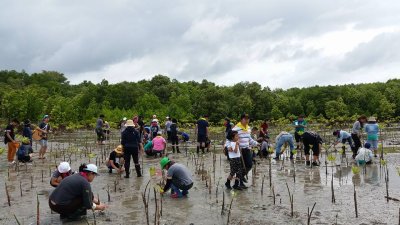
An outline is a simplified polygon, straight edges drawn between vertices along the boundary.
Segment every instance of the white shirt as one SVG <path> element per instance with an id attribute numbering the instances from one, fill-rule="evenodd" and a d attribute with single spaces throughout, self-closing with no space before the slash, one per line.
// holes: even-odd
<path id="1" fill-rule="evenodd" d="M 358 151 L 358 153 L 356 157 L 355 156 L 355 160 L 365 160 L 365 162 L 368 162 L 372 160 L 373 155 L 371 150 L 366 148 L 360 148 Z"/>
<path id="2" fill-rule="evenodd" d="M 229 151 L 229 147 L 230 148 L 233 150 L 235 150 L 236 144 L 236 142 L 227 141 L 225 145 L 228 149 L 229 158 L 237 158 L 241 157 L 239 145 L 238 148 L 238 149 L 236 153 L 233 151 Z"/>

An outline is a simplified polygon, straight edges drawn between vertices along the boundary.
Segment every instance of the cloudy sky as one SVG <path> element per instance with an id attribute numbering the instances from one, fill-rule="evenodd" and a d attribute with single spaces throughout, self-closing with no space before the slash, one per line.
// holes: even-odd
<path id="1" fill-rule="evenodd" d="M 130 0 L 67 0 L 0 0 L 0 69 L 24 70 L 30 73 L 45 70 L 54 70 L 64 73 L 73 84 L 86 80 L 97 82 L 106 79 L 111 83 L 149 79 L 156 74 L 163 74 L 182 81 L 206 79 L 222 85 L 228 85 L 243 81 L 255 81 L 272 88 L 305 87 L 303 86 L 384 81 L 391 78 L 400 78 L 400 0 L 337 0 L 333 1 L 309 0 L 204 0 L 200 1 Z"/>

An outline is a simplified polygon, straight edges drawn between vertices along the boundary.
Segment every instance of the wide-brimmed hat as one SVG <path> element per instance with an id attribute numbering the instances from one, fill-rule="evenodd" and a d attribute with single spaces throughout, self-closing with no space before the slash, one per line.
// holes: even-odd
<path id="1" fill-rule="evenodd" d="M 114 149 L 114 151 L 118 154 L 123 154 L 123 146 L 122 145 L 118 145 L 117 148 Z"/>
<path id="2" fill-rule="evenodd" d="M 135 127 L 135 123 L 134 125 L 133 120 L 127 120 L 125 126 L 128 127 Z"/>
<path id="3" fill-rule="evenodd" d="M 374 117 L 369 117 L 368 120 L 368 122 L 376 122 L 376 118 Z"/>

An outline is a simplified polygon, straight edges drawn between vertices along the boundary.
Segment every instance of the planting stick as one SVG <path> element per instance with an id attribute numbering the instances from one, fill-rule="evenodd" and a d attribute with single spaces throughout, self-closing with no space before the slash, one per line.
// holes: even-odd
<path id="1" fill-rule="evenodd" d="M 111 200 L 110 195 L 110 188 L 108 184 L 107 186 L 107 190 L 106 190 L 108 198 L 108 202 L 112 201 Z"/>
<path id="2" fill-rule="evenodd" d="M 294 197 L 293 194 L 292 195 L 288 186 L 287 181 L 286 184 L 288 190 L 289 198 L 291 206 L 291 215 L 292 219 L 294 217 L 293 206 L 294 205 L 293 202 L 294 199 L 292 198 Z"/>
<path id="3" fill-rule="evenodd" d="M 157 225 L 157 219 L 158 215 L 157 217 L 158 211 L 158 207 L 157 194 L 155 186 L 153 189 L 154 193 L 155 207 L 155 212 L 154 225 Z"/>
<path id="4" fill-rule="evenodd" d="M 311 213 L 308 206 L 308 214 L 307 212 L 308 216 L 307 225 L 310 225 L 311 217 L 313 211 L 316 204 L 316 202 L 315 202 L 311 210 Z"/>
<path id="5" fill-rule="evenodd" d="M 44 181 L 43 176 L 44 178 L 43 170 L 41 170 L 41 180 L 43 184 Z"/>
<path id="6" fill-rule="evenodd" d="M 262 178 L 261 192 L 261 195 L 263 195 L 264 182 L 265 176 L 265 174 Z"/>
<path id="7" fill-rule="evenodd" d="M 335 203 L 335 197 L 333 183 L 333 172 L 332 174 L 331 185 L 332 199 L 332 203 Z"/>
<path id="8" fill-rule="evenodd" d="M 230 204 L 229 210 L 228 213 L 227 221 L 227 225 L 229 225 L 230 220 L 231 210 L 233 203 L 234 197 L 232 197 Z"/>
<path id="9" fill-rule="evenodd" d="M 225 201 L 225 192 L 223 192 L 223 197 L 222 204 L 221 215 L 224 215 Z"/>
<path id="10" fill-rule="evenodd" d="M 7 184 L 5 181 L 5 188 L 7 199 L 8 205 L 11 206 L 10 199 L 10 197 Z"/>
<path id="11" fill-rule="evenodd" d="M 31 189 L 33 189 L 33 176 L 31 176 Z"/>
<path id="12" fill-rule="evenodd" d="M 40 207 L 39 196 L 37 192 L 37 222 L 36 220 L 37 224 L 38 225 L 40 225 Z"/>
<path id="13" fill-rule="evenodd" d="M 15 214 L 14 213 L 14 217 L 18 225 L 22 225 L 21 224 L 17 218 Z"/>
<path id="14" fill-rule="evenodd" d="M 274 188 L 274 186 L 272 186 L 273 199 L 273 203 L 275 206 L 276 202 L 276 198 Z"/>
<path id="15" fill-rule="evenodd" d="M 358 218 L 358 214 L 357 201 L 356 193 L 355 184 L 354 185 L 354 202 L 355 210 L 356 218 Z"/>
<path id="16" fill-rule="evenodd" d="M 22 181 L 20 181 L 20 186 L 19 184 L 20 188 L 20 195 L 22 198 L 23 193 L 22 192 Z"/>

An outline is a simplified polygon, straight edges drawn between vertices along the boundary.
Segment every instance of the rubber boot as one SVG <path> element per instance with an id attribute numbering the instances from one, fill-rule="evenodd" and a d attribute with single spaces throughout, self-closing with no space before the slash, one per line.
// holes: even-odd
<path id="1" fill-rule="evenodd" d="M 175 146 L 172 146 L 172 150 L 174 154 L 175 152 Z"/>
<path id="2" fill-rule="evenodd" d="M 176 149 L 177 149 L 177 153 L 181 153 L 179 149 L 179 146 L 177 146 Z"/>
<path id="3" fill-rule="evenodd" d="M 200 147 L 198 145 L 197 148 L 197 154 L 199 154 Z"/>
<path id="4" fill-rule="evenodd" d="M 140 165 L 135 165 L 135 169 L 137 174 L 137 177 L 142 177 Z"/>
<path id="5" fill-rule="evenodd" d="M 235 180 L 234 186 L 232 186 L 233 189 L 238 190 L 242 190 L 242 189 L 239 185 L 239 180 Z"/>
<path id="6" fill-rule="evenodd" d="M 130 173 L 127 171 L 126 172 L 126 176 L 125 174 L 124 178 L 129 178 Z"/>
<path id="7" fill-rule="evenodd" d="M 226 188 L 228 189 L 232 189 L 230 180 L 228 178 L 225 184 Z"/>
<path id="8" fill-rule="evenodd" d="M 242 179 L 240 181 L 239 187 L 243 189 L 247 189 L 249 187 L 245 186 L 245 185 Z"/>

